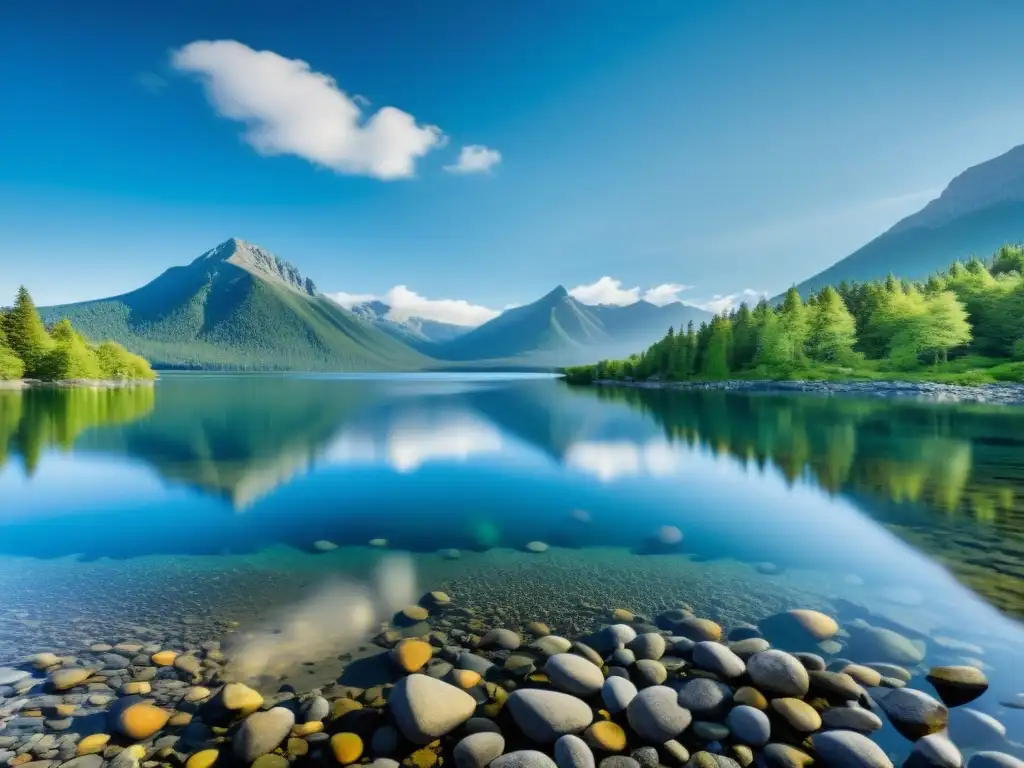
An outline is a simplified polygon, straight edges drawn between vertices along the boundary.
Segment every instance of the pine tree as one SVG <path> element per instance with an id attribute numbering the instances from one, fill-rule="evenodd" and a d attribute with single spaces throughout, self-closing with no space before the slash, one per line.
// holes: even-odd
<path id="1" fill-rule="evenodd" d="M 13 307 L 4 314 L 4 329 L 9 347 L 24 363 L 25 375 L 32 377 L 37 375 L 47 353 L 52 346 L 52 342 L 46 330 L 28 291 L 22 286 L 19 290 Z"/>
<path id="2" fill-rule="evenodd" d="M 791 287 L 786 293 L 779 315 L 780 327 L 785 338 L 786 354 L 789 362 L 797 363 L 804 357 L 809 328 L 808 323 L 808 311 L 795 287 Z"/>
<path id="3" fill-rule="evenodd" d="M 811 357 L 820 361 L 833 363 L 847 361 L 852 357 L 856 336 L 855 321 L 837 291 L 830 287 L 825 287 L 821 292 L 811 312 L 809 327 L 808 350 Z"/>

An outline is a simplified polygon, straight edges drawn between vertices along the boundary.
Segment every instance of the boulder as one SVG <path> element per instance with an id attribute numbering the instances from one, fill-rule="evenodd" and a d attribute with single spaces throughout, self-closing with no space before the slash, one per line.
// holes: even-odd
<path id="1" fill-rule="evenodd" d="M 418 673 L 402 678 L 393 688 L 389 700 L 389 707 L 402 734 L 413 744 L 426 744 L 445 735 L 472 717 L 477 705 L 475 699 L 463 690 L 437 679 Z"/>

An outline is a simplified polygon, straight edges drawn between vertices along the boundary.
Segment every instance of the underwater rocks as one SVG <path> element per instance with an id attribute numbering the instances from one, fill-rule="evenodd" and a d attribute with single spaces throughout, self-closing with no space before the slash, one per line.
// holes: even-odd
<path id="1" fill-rule="evenodd" d="M 962 768 L 964 759 L 983 768 L 1020 768 L 1004 724 L 982 710 L 958 706 L 982 698 L 989 688 L 986 675 L 973 666 L 933 666 L 926 677 L 939 698 L 923 692 L 925 643 L 861 621 L 840 624 L 820 610 L 778 611 L 755 624 L 721 624 L 677 603 L 649 619 L 628 607 L 586 606 L 588 634 L 568 630 L 547 612 L 520 624 L 497 606 L 464 606 L 444 592 L 430 592 L 397 613 L 343 670 L 339 682 L 299 689 L 279 678 L 233 679 L 230 653 L 211 643 L 153 642 L 94 637 L 69 656 L 39 654 L 0 669 L 0 768 L 213 768 L 233 765 L 272 768 L 366 765 L 376 768 L 770 768 L 892 768 L 892 759 L 911 759 L 908 768 Z M 348 685 L 348 669 L 358 671 L 365 689 Z M 938 651 L 935 661 L 957 661 L 957 657 Z M 876 744 L 880 730 L 889 753 Z"/>

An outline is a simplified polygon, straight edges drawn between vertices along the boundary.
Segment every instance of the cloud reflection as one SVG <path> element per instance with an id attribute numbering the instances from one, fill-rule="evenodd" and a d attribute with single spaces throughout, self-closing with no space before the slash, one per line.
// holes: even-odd
<path id="1" fill-rule="evenodd" d="M 641 476 L 666 477 L 676 474 L 681 467 L 683 455 L 679 448 L 663 440 L 657 439 L 642 443 L 627 441 L 583 441 L 570 444 L 565 456 L 566 463 L 573 468 L 596 477 L 603 482 L 610 482 L 620 478 Z"/>
<path id="2" fill-rule="evenodd" d="M 367 429 L 355 428 L 343 431 L 326 450 L 326 460 L 341 464 L 366 463 L 385 463 L 397 472 L 413 472 L 427 462 L 443 460 L 465 461 L 474 455 L 499 452 L 502 448 L 502 436 L 496 427 L 465 412 L 442 412 L 429 414 L 421 412 L 394 419 L 382 433 Z"/>

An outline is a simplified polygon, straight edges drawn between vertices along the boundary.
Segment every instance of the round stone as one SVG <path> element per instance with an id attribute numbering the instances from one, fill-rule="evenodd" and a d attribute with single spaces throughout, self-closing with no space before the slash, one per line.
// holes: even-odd
<path id="1" fill-rule="evenodd" d="M 924 659 L 926 648 L 922 640 L 913 641 L 894 631 L 884 628 L 871 626 L 858 620 L 847 625 L 851 635 L 849 649 L 854 658 L 872 658 L 900 664 L 916 665 Z"/>
<path id="2" fill-rule="evenodd" d="M 746 666 L 743 661 L 736 653 L 720 643 L 707 641 L 696 642 L 692 652 L 693 663 L 697 668 L 709 671 L 721 677 L 727 678 L 735 678 L 743 675 L 746 671 Z"/>
<path id="3" fill-rule="evenodd" d="M 482 679 L 479 673 L 471 670 L 455 669 L 450 670 L 451 683 L 464 690 L 472 688 L 480 683 Z"/>
<path id="4" fill-rule="evenodd" d="M 727 726 L 719 723 L 704 721 L 694 721 L 690 727 L 690 733 L 702 741 L 709 742 L 721 741 L 729 737 L 730 731 Z"/>
<path id="5" fill-rule="evenodd" d="M 599 668 L 583 657 L 572 654 L 559 654 L 548 658 L 544 668 L 553 685 L 565 691 L 580 696 L 589 696 L 601 690 L 604 683 L 604 676 Z"/>
<path id="6" fill-rule="evenodd" d="M 637 681 L 643 687 L 655 685 L 660 685 L 666 681 L 668 676 L 668 672 L 664 665 L 659 661 L 650 659 L 641 659 L 634 664 L 634 671 Z"/>
<path id="7" fill-rule="evenodd" d="M 822 725 L 822 718 L 815 709 L 800 699 L 786 697 L 772 700 L 771 705 L 772 709 L 779 715 L 795 730 L 802 733 L 811 733 L 817 731 Z"/>
<path id="8" fill-rule="evenodd" d="M 865 733 L 870 733 L 882 728 L 883 724 L 880 718 L 872 711 L 860 707 L 838 706 L 829 708 L 820 713 L 823 726 L 829 729 L 850 730 Z"/>
<path id="9" fill-rule="evenodd" d="M 551 635 L 539 638 L 530 644 L 530 647 L 540 652 L 546 656 L 551 656 L 562 653 L 566 653 L 573 647 L 573 643 L 567 639 L 562 637 Z"/>
<path id="10" fill-rule="evenodd" d="M 995 751 L 980 751 L 973 755 L 968 764 L 968 768 L 1024 768 L 1024 761 L 1018 758 L 1003 752 Z"/>
<path id="11" fill-rule="evenodd" d="M 241 683 L 234 682 L 226 684 L 219 694 L 220 701 L 225 709 L 245 715 L 259 710 L 263 703 L 264 699 L 258 692 Z"/>
<path id="12" fill-rule="evenodd" d="M 167 724 L 170 714 L 167 710 L 157 707 L 145 700 L 130 697 L 120 700 L 117 706 L 110 710 L 108 716 L 112 722 L 112 726 L 120 733 L 136 741 L 145 740 L 159 731 Z"/>
<path id="13" fill-rule="evenodd" d="M 798 659 L 787 653 L 773 649 L 756 654 L 746 661 L 747 671 L 754 685 L 760 690 L 780 695 L 801 698 L 807 694 L 810 683 L 807 670 Z"/>
<path id="14" fill-rule="evenodd" d="M 211 768 L 217 761 L 219 757 L 219 750 L 215 749 L 205 749 L 191 755 L 186 763 L 186 768 Z"/>
<path id="15" fill-rule="evenodd" d="M 235 735 L 233 747 L 236 757 L 246 763 L 251 763 L 259 756 L 273 751 L 286 739 L 295 723 L 294 713 L 289 709 L 280 706 L 251 714 L 245 719 Z"/>
<path id="16" fill-rule="evenodd" d="M 423 674 L 413 674 L 401 679 L 392 689 L 388 704 L 398 726 L 404 736 L 414 744 L 426 744 L 445 735 L 466 721 L 473 715 L 477 705 L 472 696 L 457 687 Z"/>
<path id="17" fill-rule="evenodd" d="M 556 691 L 540 689 L 519 689 L 508 696 L 507 706 L 517 726 L 530 739 L 539 743 L 552 743 L 563 735 L 580 733 L 591 724 L 593 717 L 590 707 L 584 702 L 573 696 Z"/>
<path id="18" fill-rule="evenodd" d="M 630 757 L 622 755 L 614 755 L 602 759 L 598 768 L 640 768 L 639 763 Z"/>
<path id="19" fill-rule="evenodd" d="M 693 717 L 700 719 L 715 719 L 725 714 L 731 705 L 732 691 L 727 686 L 719 682 L 705 678 L 695 678 L 689 680 L 683 685 L 678 694 L 678 704 L 692 713 Z"/>
<path id="20" fill-rule="evenodd" d="M 768 766 L 772 768 L 803 768 L 810 765 L 814 762 L 813 758 L 805 752 L 787 744 L 775 743 L 770 743 L 764 747 L 762 755 Z"/>
<path id="21" fill-rule="evenodd" d="M 876 687 L 881 684 L 882 676 L 878 671 L 867 666 L 856 664 L 846 664 L 839 672 L 848 675 L 856 682 L 861 685 L 869 687 Z"/>
<path id="22" fill-rule="evenodd" d="M 152 654 L 150 658 L 153 663 L 158 666 L 172 666 L 177 658 L 178 655 L 176 651 L 170 650 L 164 650 Z"/>
<path id="23" fill-rule="evenodd" d="M 602 699 L 609 712 L 614 715 L 626 710 L 629 704 L 637 694 L 637 687 L 629 680 L 618 676 L 606 678 L 602 687 Z"/>
<path id="24" fill-rule="evenodd" d="M 330 742 L 331 750 L 336 761 L 342 765 L 348 765 L 359 760 L 363 752 L 363 742 L 360 736 L 354 733 L 348 732 L 336 733 L 331 737 Z"/>
<path id="25" fill-rule="evenodd" d="M 816 734 L 811 737 L 811 744 L 825 765 L 836 768 L 893 768 L 893 764 L 880 746 L 862 734 L 851 731 L 834 730 Z"/>
<path id="26" fill-rule="evenodd" d="M 657 538 L 662 544 L 670 546 L 680 544 L 683 539 L 683 533 L 678 527 L 667 525 L 658 528 Z"/>
<path id="27" fill-rule="evenodd" d="M 479 647 L 486 649 L 516 650 L 521 645 L 521 638 L 519 634 L 511 630 L 502 628 L 489 630 L 480 640 Z"/>
<path id="28" fill-rule="evenodd" d="M 838 633 L 839 627 L 836 621 L 830 617 L 820 612 L 806 609 L 795 609 L 787 612 L 794 622 L 816 641 L 826 640 Z"/>
<path id="29" fill-rule="evenodd" d="M 276 754 L 267 754 L 259 757 L 253 762 L 251 768 L 287 768 L 289 764 L 288 760 L 285 756 Z M 303 746 L 308 748 L 305 742 L 300 741 Z"/>
<path id="30" fill-rule="evenodd" d="M 971 666 L 938 666 L 931 669 L 926 679 L 933 685 L 942 701 L 948 706 L 955 707 L 971 702 L 981 696 L 989 688 L 989 683 L 984 673 L 980 670 Z"/>
<path id="31" fill-rule="evenodd" d="M 926 735 L 914 743 L 913 754 L 921 759 L 927 764 L 936 768 L 963 768 L 963 757 L 959 750 L 944 732 Z"/>
<path id="32" fill-rule="evenodd" d="M 485 768 L 496 758 L 504 752 L 505 740 L 499 733 L 481 732 L 467 736 L 458 742 L 453 751 L 453 756 L 457 768 Z"/>
<path id="33" fill-rule="evenodd" d="M 328 540 L 318 540 L 313 542 L 313 548 L 320 552 L 326 552 L 334 550 L 338 548 L 338 545 Z"/>
<path id="34" fill-rule="evenodd" d="M 890 721 L 901 734 L 913 741 L 926 735 L 945 729 L 948 723 L 948 710 L 943 704 L 921 691 L 909 688 L 890 690 L 880 701 L 880 705 Z"/>
<path id="35" fill-rule="evenodd" d="M 698 642 L 703 641 L 719 641 L 722 636 L 722 628 L 712 620 L 691 617 L 687 617 L 673 625 L 670 630 L 676 635 Z"/>
<path id="36" fill-rule="evenodd" d="M 551 631 L 547 624 L 538 621 L 534 621 L 529 624 L 527 629 L 533 636 L 538 638 L 547 636 L 551 634 Z"/>
<path id="37" fill-rule="evenodd" d="M 615 624 L 604 627 L 598 631 L 588 643 L 598 651 L 608 653 L 626 645 L 636 638 L 637 634 L 633 628 L 625 624 Z"/>
<path id="38" fill-rule="evenodd" d="M 591 725 L 584 733 L 584 739 L 589 746 L 607 752 L 620 752 L 626 748 L 626 734 L 620 725 L 611 721 L 600 721 Z"/>
<path id="39" fill-rule="evenodd" d="M 400 668 L 407 673 L 418 672 L 432 657 L 433 650 L 429 643 L 416 639 L 408 638 L 399 642 L 391 651 L 391 657 Z"/>
<path id="40" fill-rule="evenodd" d="M 667 686 L 652 686 L 641 691 L 633 698 L 627 708 L 627 719 L 631 728 L 645 741 L 652 744 L 661 744 L 670 739 L 674 739 L 688 727 L 692 719 L 691 713 L 679 704 L 676 692 Z"/>
<path id="41" fill-rule="evenodd" d="M 664 655 L 666 648 L 666 643 L 663 635 L 651 632 L 638 634 L 627 646 L 633 653 L 636 659 L 648 659 L 655 660 L 659 659 Z"/>
<path id="42" fill-rule="evenodd" d="M 727 716 L 726 723 L 736 740 L 754 747 L 763 747 L 770 739 L 771 731 L 769 718 L 762 710 L 746 705 L 740 705 L 733 708 Z"/>
<path id="43" fill-rule="evenodd" d="M 86 736 L 79 741 L 77 747 L 77 755 L 83 755 L 97 753 L 103 750 L 107 745 L 110 739 L 110 734 L 98 733 Z"/>
<path id="44" fill-rule="evenodd" d="M 400 613 L 400 617 L 409 622 L 413 622 L 424 621 L 429 617 L 429 613 L 426 608 L 418 605 L 408 605 L 401 609 Z"/>
<path id="45" fill-rule="evenodd" d="M 53 688 L 58 691 L 63 691 L 76 687 L 92 676 L 92 671 L 87 669 L 75 667 L 66 667 L 53 671 L 49 677 L 50 683 Z"/>
<path id="46" fill-rule="evenodd" d="M 492 768 L 557 768 L 556 764 L 552 759 L 542 752 L 533 750 L 520 750 L 499 756 L 490 764 Z"/>
<path id="47" fill-rule="evenodd" d="M 811 689 L 829 698 L 845 701 L 855 701 L 861 699 L 865 694 L 863 689 L 849 674 L 826 671 L 812 671 L 808 673 Z"/>
<path id="48" fill-rule="evenodd" d="M 768 702 L 765 696 L 755 689 L 748 686 L 743 686 L 737 690 L 733 696 L 733 701 L 737 704 L 750 706 L 760 710 L 768 710 Z"/>
<path id="49" fill-rule="evenodd" d="M 554 758 L 558 768 L 595 768 L 595 758 L 589 746 L 580 738 L 574 735 L 564 735 L 555 742 L 554 751 Z"/>
<path id="50" fill-rule="evenodd" d="M 531 541 L 525 545 L 526 550 L 532 553 L 543 553 L 548 551 L 549 545 L 541 541 Z"/>

